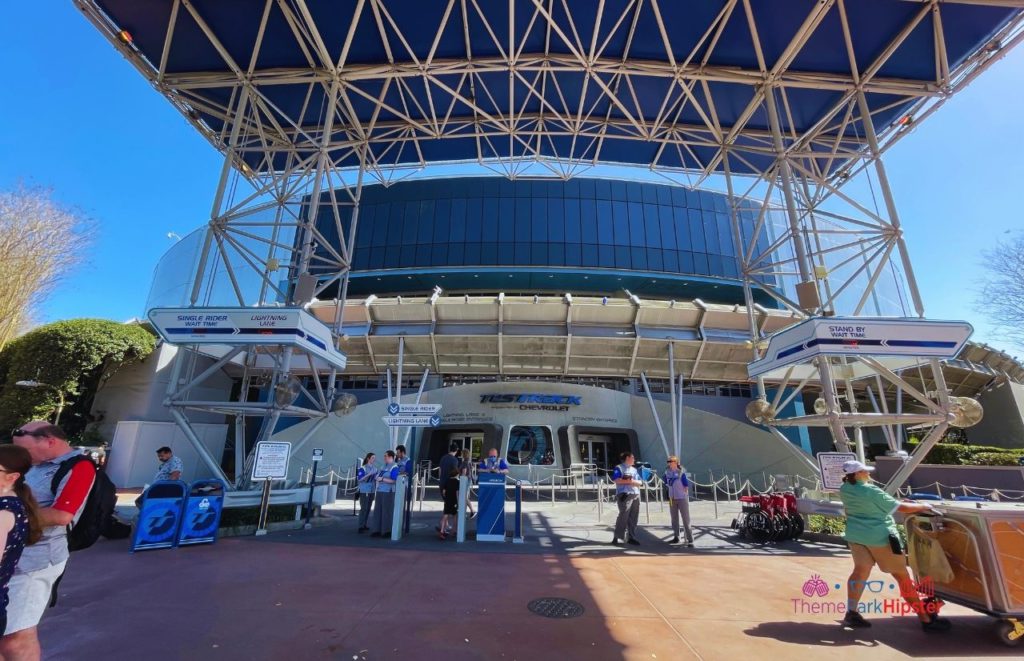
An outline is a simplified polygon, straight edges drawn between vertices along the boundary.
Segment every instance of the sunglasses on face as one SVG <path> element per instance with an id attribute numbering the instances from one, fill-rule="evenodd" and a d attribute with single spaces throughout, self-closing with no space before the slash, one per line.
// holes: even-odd
<path id="1" fill-rule="evenodd" d="M 14 438 L 26 436 L 31 436 L 37 438 L 43 438 L 47 436 L 47 434 L 39 431 L 27 430 L 21 428 L 17 428 L 12 431 L 12 437 Z"/>

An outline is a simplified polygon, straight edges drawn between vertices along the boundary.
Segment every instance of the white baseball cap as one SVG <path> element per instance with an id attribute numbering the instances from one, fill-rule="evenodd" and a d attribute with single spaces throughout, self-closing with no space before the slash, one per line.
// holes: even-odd
<path id="1" fill-rule="evenodd" d="M 845 461 L 842 467 L 845 474 L 850 474 L 860 472 L 862 471 L 873 472 L 876 468 L 868 466 L 861 462 L 856 460 Z"/>

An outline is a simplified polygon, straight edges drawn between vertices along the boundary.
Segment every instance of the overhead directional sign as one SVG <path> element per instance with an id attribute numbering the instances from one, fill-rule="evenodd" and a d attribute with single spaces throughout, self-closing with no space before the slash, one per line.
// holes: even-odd
<path id="1" fill-rule="evenodd" d="M 442 422 L 441 415 L 435 414 L 430 416 L 424 415 L 403 415 L 383 416 L 382 419 L 387 426 L 392 427 L 438 427 Z"/>
<path id="2" fill-rule="evenodd" d="M 268 308 L 262 309 L 225 307 L 221 308 L 157 308 L 150 310 L 148 316 L 154 327 L 164 340 L 173 345 L 213 344 L 224 345 L 255 344 L 277 344 L 295 346 L 342 370 L 347 362 L 346 356 L 334 348 L 329 328 L 302 308 Z"/>
<path id="3" fill-rule="evenodd" d="M 431 416 L 439 412 L 442 408 L 442 404 L 401 404 L 393 402 L 388 405 L 388 413 L 393 416 L 398 415 L 402 416 L 411 415 L 422 415 Z"/>
<path id="4" fill-rule="evenodd" d="M 969 323 L 961 321 L 940 321 L 900 318 L 832 318 L 812 318 L 777 333 L 771 337 L 764 357 L 747 365 L 751 379 L 805 361 L 820 355 L 864 355 L 877 356 L 954 358 L 974 331 Z"/>

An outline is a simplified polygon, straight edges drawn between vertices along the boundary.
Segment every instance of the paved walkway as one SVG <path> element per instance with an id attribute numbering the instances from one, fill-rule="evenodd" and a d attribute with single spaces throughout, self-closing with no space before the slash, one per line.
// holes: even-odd
<path id="1" fill-rule="evenodd" d="M 716 522 L 710 504 L 696 504 L 697 549 L 666 546 L 665 515 L 652 504 L 652 522 L 642 534 L 642 547 L 611 547 L 609 510 L 598 524 L 593 504 L 551 506 L 542 502 L 527 505 L 528 539 L 524 545 L 441 542 L 433 534 L 436 512 L 417 513 L 411 538 L 396 542 L 357 535 L 349 503 L 339 503 L 337 525 L 312 530 L 221 540 L 216 545 L 127 554 L 127 543 L 104 541 L 74 556 L 60 591 L 60 604 L 46 615 L 41 630 L 46 659 L 204 659 L 552 659 L 833 659 L 974 658 L 1016 655 L 993 638 L 991 620 L 963 608 L 947 606 L 956 629 L 948 634 L 924 634 L 910 616 L 870 615 L 874 628 L 851 632 L 838 627 L 839 616 L 808 612 L 844 600 L 834 588 L 849 572 L 846 550 L 832 545 L 792 543 L 760 549 L 736 543 L 725 515 Z M 550 620 L 527 611 L 527 604 L 541 597 L 566 598 L 583 605 L 581 617 Z M 815 574 L 830 588 L 826 597 L 804 597 L 801 586 Z M 879 600 L 897 594 L 885 586 Z"/>

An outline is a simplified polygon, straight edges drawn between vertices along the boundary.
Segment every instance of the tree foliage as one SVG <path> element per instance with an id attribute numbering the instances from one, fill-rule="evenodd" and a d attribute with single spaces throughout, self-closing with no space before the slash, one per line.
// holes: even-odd
<path id="1" fill-rule="evenodd" d="M 33 418 L 52 418 L 59 403 L 58 387 L 68 402 L 61 416 L 60 424 L 70 436 L 81 436 L 90 421 L 89 414 L 95 394 L 105 381 L 124 365 L 144 359 L 155 349 L 156 337 L 143 326 L 96 319 L 75 319 L 52 323 L 38 328 L 10 342 L 0 353 L 0 437 L 6 437 L 12 428 Z M 33 380 L 53 386 L 28 389 L 15 386 L 16 381 Z"/>
<path id="2" fill-rule="evenodd" d="M 12 191 L 0 192 L 0 272 L 0 351 L 12 339 L 31 324 L 37 306 L 45 297 L 84 257 L 89 241 L 90 224 L 80 212 L 60 205 L 48 189 L 19 187 Z"/>
<path id="3" fill-rule="evenodd" d="M 1018 233 L 1015 239 L 998 243 L 995 248 L 984 252 L 984 266 L 986 274 L 981 286 L 977 303 L 978 309 L 990 319 L 999 334 L 1024 349 L 1024 233 Z"/>

